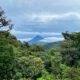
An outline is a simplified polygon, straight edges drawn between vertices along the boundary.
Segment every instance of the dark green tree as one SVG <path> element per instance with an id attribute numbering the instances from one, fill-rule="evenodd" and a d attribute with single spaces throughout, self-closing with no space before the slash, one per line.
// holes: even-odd
<path id="1" fill-rule="evenodd" d="M 13 25 L 14 24 L 9 23 L 12 21 L 7 19 L 6 18 L 4 15 L 5 11 L 4 13 L 4 9 L 3 11 L 1 7 L 0 8 L 0 28 L 4 27 L 8 27 L 8 31 L 10 31 L 12 29 Z"/>
<path id="2" fill-rule="evenodd" d="M 0 80 L 6 80 L 4 79 L 9 80 L 11 80 L 14 73 L 14 64 L 15 66 L 14 54 L 12 45 L 9 44 L 9 39 L 8 41 L 9 33 L 7 31 L 11 30 L 13 26 L 14 25 L 10 24 L 11 21 L 7 19 L 6 18 L 4 15 L 4 9 L 3 11 L 1 7 L 0 10 L 0 28 L 4 28 L 3 27 L 7 28 L 8 26 L 8 30 L 6 31 L 0 31 Z"/>
<path id="3" fill-rule="evenodd" d="M 73 66 L 78 67 L 79 66 L 78 62 L 80 59 L 80 33 L 63 33 L 63 35 L 65 39 L 63 42 L 61 50 L 61 53 L 63 58 L 62 62 L 63 60 L 63 63 L 67 64 L 69 66 Z"/>
<path id="4" fill-rule="evenodd" d="M 12 46 L 8 44 L 7 40 L 4 38 L 0 38 L 0 80 L 5 80 L 3 79 L 10 80 L 11 80 L 13 76 L 14 72 L 14 68 L 15 64 L 14 55 Z"/>

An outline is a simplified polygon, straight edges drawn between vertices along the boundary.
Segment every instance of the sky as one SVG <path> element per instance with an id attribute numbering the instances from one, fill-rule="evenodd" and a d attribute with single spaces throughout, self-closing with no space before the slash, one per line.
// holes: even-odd
<path id="1" fill-rule="evenodd" d="M 73 32 L 79 32 L 80 30 L 80 0 L 0 0 L 0 5 L 4 10 L 6 14 L 5 15 L 12 20 L 12 22 L 14 25 L 14 27 L 12 31 L 11 32 L 12 34 L 16 36 L 19 40 L 24 41 L 24 40 L 27 41 L 31 39 L 37 35 L 39 35 L 43 37 L 44 37 L 44 42 L 51 42 L 56 41 L 63 40 L 63 38 L 61 34 L 61 33 L 66 31 Z"/>

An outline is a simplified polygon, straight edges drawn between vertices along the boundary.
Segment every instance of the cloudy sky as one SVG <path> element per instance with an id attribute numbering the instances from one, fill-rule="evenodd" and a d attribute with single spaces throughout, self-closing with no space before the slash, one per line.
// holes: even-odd
<path id="1" fill-rule="evenodd" d="M 69 31 L 69 32 L 80 31 L 80 0 L 0 0 L 0 5 L 5 11 L 8 18 L 12 19 L 12 23 L 15 25 L 12 31 L 10 32 L 15 35 L 16 35 L 18 39 L 23 40 L 29 40 L 33 37 L 37 35 L 40 35 L 45 38 L 43 41 L 49 42 L 61 40 L 63 39 L 61 35 L 62 32 Z"/>

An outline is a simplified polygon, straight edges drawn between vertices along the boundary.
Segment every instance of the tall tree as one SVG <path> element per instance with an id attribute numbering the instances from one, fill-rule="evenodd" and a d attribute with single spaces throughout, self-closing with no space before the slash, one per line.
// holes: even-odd
<path id="1" fill-rule="evenodd" d="M 63 62 L 69 66 L 74 66 L 78 67 L 80 63 L 78 64 L 79 59 L 80 61 L 80 32 L 76 33 L 63 33 L 64 39 L 65 39 L 62 45 L 62 49 L 61 47 L 62 50 L 61 51 L 63 59 Z"/>
<path id="2" fill-rule="evenodd" d="M 12 29 L 13 25 L 12 23 L 11 25 L 11 20 L 6 19 L 5 15 L 3 14 L 5 14 L 4 10 L 2 10 L 1 6 L 0 8 L 0 28 L 4 27 L 8 27 L 8 31 L 10 31 Z"/>

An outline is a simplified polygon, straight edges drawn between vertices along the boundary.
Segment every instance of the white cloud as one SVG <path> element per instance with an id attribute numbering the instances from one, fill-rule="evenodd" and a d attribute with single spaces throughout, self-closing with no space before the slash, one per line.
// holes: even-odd
<path id="1" fill-rule="evenodd" d="M 47 22 L 51 20 L 60 19 L 67 19 L 75 17 L 79 19 L 80 19 L 80 13 L 72 12 L 67 12 L 69 13 L 59 14 L 36 14 L 28 15 L 28 18 L 32 20 L 30 21 L 41 22 Z"/>
<path id="2" fill-rule="evenodd" d="M 42 40 L 40 41 L 43 42 L 51 42 L 60 41 L 64 40 L 64 38 L 58 37 L 47 37 Z"/>
<path id="3" fill-rule="evenodd" d="M 40 41 L 43 42 L 51 42 L 63 40 L 63 38 L 59 37 L 56 36 L 61 36 L 61 33 L 48 32 L 25 32 L 21 31 L 11 30 L 11 33 L 15 35 L 21 35 L 25 36 L 25 35 L 30 37 L 25 38 L 27 37 L 22 38 L 18 38 L 18 40 L 23 41 L 28 41 L 32 39 L 33 38 L 35 37 L 33 36 L 39 35 L 43 37 L 44 39 Z M 31 38 L 31 36 L 32 36 L 32 37 Z M 53 37 L 52 38 L 52 36 L 53 36 Z M 54 37 L 55 36 L 57 37 Z"/>
<path id="4" fill-rule="evenodd" d="M 23 42 L 24 41 L 29 41 L 33 38 L 26 38 L 22 39 L 17 39 Z"/>
<path id="5" fill-rule="evenodd" d="M 60 41 L 64 40 L 64 38 L 58 37 L 47 37 L 40 41 L 41 42 L 53 42 Z M 24 41 L 29 41 L 33 38 L 26 38 L 22 39 L 17 39 L 23 42 Z"/>
<path id="6" fill-rule="evenodd" d="M 12 31 L 11 29 L 11 33 L 15 35 L 34 35 L 35 37 L 35 35 L 48 36 L 52 36 L 56 35 L 61 36 L 61 33 L 48 32 L 27 32 L 21 31 L 17 31 L 13 29 Z"/>
<path id="7" fill-rule="evenodd" d="M 75 18 L 80 19 L 80 13 L 75 12 L 71 12 L 60 14 L 53 14 L 51 13 L 47 14 L 49 13 L 44 14 L 46 13 L 40 14 L 35 14 L 37 13 L 33 14 L 35 13 L 31 14 L 28 14 L 24 12 L 25 13 L 23 13 L 19 15 L 19 14 L 13 17 L 13 18 L 19 25 L 21 23 L 22 25 L 23 22 L 27 24 L 32 23 L 30 22 L 34 22 L 38 23 L 36 22 L 40 23 L 43 22 L 41 23 L 46 23 L 52 20 L 64 20 L 65 19 L 66 20 L 71 18 Z"/>

